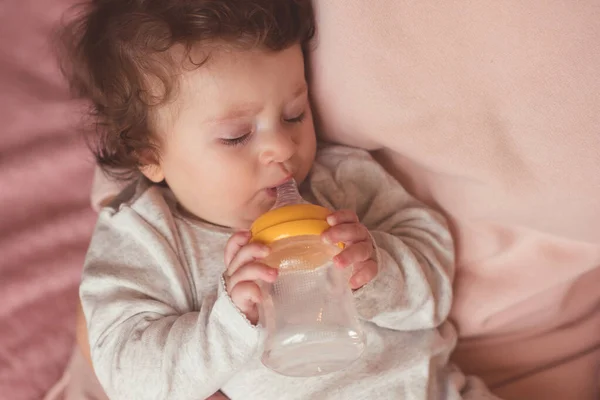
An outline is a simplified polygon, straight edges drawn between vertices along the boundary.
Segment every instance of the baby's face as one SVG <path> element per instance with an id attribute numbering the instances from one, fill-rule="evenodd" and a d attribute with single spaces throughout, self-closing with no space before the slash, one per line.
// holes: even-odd
<path id="1" fill-rule="evenodd" d="M 159 181 L 164 178 L 185 210 L 202 219 L 215 224 L 236 228 L 248 228 L 257 217 L 271 208 L 275 200 L 275 187 L 293 177 L 299 182 L 305 179 L 312 165 L 316 150 L 316 140 L 304 72 L 303 54 L 299 45 L 276 53 L 257 50 L 244 51 L 231 49 L 214 51 L 206 64 L 183 72 L 174 103 L 162 108 L 157 114 L 161 158 L 159 164 L 143 170 L 151 180 Z"/>

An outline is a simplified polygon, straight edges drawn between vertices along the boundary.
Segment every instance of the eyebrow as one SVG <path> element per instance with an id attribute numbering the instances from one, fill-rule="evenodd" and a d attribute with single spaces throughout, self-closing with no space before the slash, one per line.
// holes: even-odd
<path id="1" fill-rule="evenodd" d="M 208 122 L 216 124 L 224 122 L 229 120 L 233 120 L 255 114 L 261 111 L 261 108 L 251 103 L 246 103 L 248 104 L 243 104 L 231 110 L 225 114 L 217 116 L 208 120 Z M 308 92 L 308 86 L 304 83 L 296 89 L 293 94 L 293 99 L 296 99 L 302 95 Z"/>
<path id="2" fill-rule="evenodd" d="M 308 87 L 306 83 L 304 83 L 296 89 L 293 95 L 293 97 L 294 99 L 301 96 L 302 95 L 306 92 L 308 92 Z"/>
<path id="3" fill-rule="evenodd" d="M 225 121 L 238 119 L 246 116 L 255 114 L 260 111 L 260 107 L 252 105 L 253 104 L 249 103 L 240 106 L 234 109 L 230 110 L 225 114 L 219 115 L 215 117 L 208 120 L 208 122 L 217 124 Z"/>

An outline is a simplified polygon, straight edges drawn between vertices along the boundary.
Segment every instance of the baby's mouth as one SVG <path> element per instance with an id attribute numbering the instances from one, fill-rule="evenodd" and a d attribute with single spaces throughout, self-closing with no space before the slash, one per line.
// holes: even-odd
<path id="1" fill-rule="evenodd" d="M 293 179 L 293 175 L 290 174 L 290 175 L 283 179 L 276 185 L 272 187 L 266 188 L 265 190 L 269 196 L 276 198 L 277 194 L 277 191 L 278 187 L 283 185 Z"/>
<path id="2" fill-rule="evenodd" d="M 277 187 L 273 187 L 265 189 L 266 192 L 269 196 L 270 197 L 276 198 L 277 196 Z"/>

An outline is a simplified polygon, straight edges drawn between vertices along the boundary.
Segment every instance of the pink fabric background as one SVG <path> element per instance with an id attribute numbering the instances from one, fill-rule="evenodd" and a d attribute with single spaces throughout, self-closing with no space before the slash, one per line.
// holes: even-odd
<path id="1" fill-rule="evenodd" d="M 75 309 L 81 266 L 95 218 L 89 206 L 89 193 L 92 175 L 91 158 L 75 126 L 79 116 L 76 104 L 69 100 L 69 94 L 56 65 L 49 42 L 52 30 L 72 0 L 20 0 L 0 2 L 0 143 L 0 394 L 1 399 L 20 400 L 40 399 L 48 388 L 60 377 L 73 345 Z"/>

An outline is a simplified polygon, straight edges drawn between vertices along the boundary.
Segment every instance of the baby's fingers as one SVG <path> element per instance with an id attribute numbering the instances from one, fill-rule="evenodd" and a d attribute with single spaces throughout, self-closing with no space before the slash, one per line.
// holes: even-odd
<path id="1" fill-rule="evenodd" d="M 238 231 L 231 236 L 228 241 L 226 245 L 224 253 L 224 257 L 225 265 L 229 265 L 235 256 L 240 250 L 244 246 L 250 241 L 251 235 L 249 231 Z"/>
<path id="2" fill-rule="evenodd" d="M 251 323 L 255 324 L 257 319 L 256 310 L 256 305 L 260 303 L 262 299 L 261 291 L 256 283 L 248 281 L 238 283 L 231 291 L 230 294 L 231 299 L 241 312 L 247 316 Z"/>
<path id="3" fill-rule="evenodd" d="M 378 271 L 378 266 L 375 260 L 368 260 L 358 263 L 354 264 L 354 269 L 353 274 L 350 280 L 350 285 L 353 290 L 360 288 L 370 282 L 377 275 Z"/>
<path id="4" fill-rule="evenodd" d="M 348 246 L 342 251 L 337 255 L 333 258 L 336 267 L 341 268 L 345 268 L 353 264 L 359 263 L 367 260 L 371 258 L 374 252 L 374 248 L 371 241 L 362 241 Z"/>
<path id="5" fill-rule="evenodd" d="M 327 223 L 331 226 L 338 225 L 344 223 L 351 223 L 360 222 L 355 212 L 350 210 L 341 210 L 331 213 L 327 218 Z"/>
<path id="6" fill-rule="evenodd" d="M 249 263 L 240 268 L 232 275 L 228 279 L 228 286 L 232 289 L 241 282 L 261 280 L 267 282 L 273 282 L 277 277 L 278 270 L 272 268 L 260 263 Z"/>
<path id="7" fill-rule="evenodd" d="M 227 276 L 231 276 L 236 273 L 239 268 L 244 265 L 265 257 L 269 254 L 270 250 L 268 246 L 260 243 L 250 243 L 240 248 L 231 261 L 228 265 L 226 273 Z"/>
<path id="8" fill-rule="evenodd" d="M 333 226 L 328 229 L 322 234 L 322 238 L 329 243 L 340 243 L 350 244 L 365 241 L 370 238 L 367 228 L 363 224 L 357 223 L 344 223 L 342 224 Z"/>

